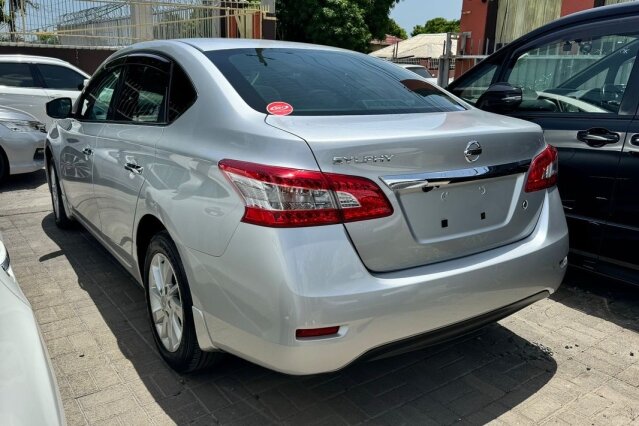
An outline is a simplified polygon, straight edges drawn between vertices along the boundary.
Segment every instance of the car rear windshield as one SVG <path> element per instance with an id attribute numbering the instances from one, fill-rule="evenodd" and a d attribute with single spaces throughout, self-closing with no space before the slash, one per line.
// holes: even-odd
<path id="1" fill-rule="evenodd" d="M 253 48 L 210 51 L 204 52 L 231 84 L 248 105 L 260 112 L 275 112 L 269 105 L 285 108 L 285 114 L 312 116 L 394 114 L 460 111 L 466 109 L 444 92 L 416 76 L 411 72 L 379 59 L 356 53 L 325 50 L 278 48 Z"/>

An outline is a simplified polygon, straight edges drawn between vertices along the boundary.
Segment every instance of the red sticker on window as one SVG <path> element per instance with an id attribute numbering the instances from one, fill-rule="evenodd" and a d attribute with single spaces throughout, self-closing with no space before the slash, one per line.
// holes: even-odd
<path id="1" fill-rule="evenodd" d="M 285 102 L 281 102 L 273 102 L 267 105 L 267 112 L 273 115 L 285 116 L 291 114 L 293 111 L 293 107 L 289 104 Z"/>

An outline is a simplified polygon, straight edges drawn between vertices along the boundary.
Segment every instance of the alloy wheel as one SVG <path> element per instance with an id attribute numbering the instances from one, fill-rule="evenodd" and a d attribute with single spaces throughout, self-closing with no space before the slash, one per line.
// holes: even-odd
<path id="1" fill-rule="evenodd" d="M 149 292 L 151 313 L 153 322 L 158 336 L 164 347 L 170 352 L 175 352 L 179 348 L 182 338 L 184 327 L 184 320 L 181 293 L 173 266 L 167 257 L 161 253 L 156 253 L 151 260 L 149 274 Z"/>

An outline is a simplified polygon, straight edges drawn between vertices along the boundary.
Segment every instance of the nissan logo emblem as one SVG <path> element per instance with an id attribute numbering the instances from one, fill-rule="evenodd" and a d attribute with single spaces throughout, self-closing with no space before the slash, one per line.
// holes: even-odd
<path id="1" fill-rule="evenodd" d="M 482 153 L 482 149 L 480 144 L 476 141 L 470 141 L 467 145 L 464 154 L 466 161 L 470 163 L 475 162 L 479 157 Z"/>

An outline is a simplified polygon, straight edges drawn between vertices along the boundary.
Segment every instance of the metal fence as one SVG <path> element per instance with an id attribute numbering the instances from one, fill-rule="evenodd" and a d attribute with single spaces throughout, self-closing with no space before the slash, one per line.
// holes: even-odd
<path id="1" fill-rule="evenodd" d="M 0 16 L 0 43 L 14 43 L 71 46 L 97 46 L 110 47 L 125 46 L 142 40 L 195 37 L 262 38 L 265 21 L 274 21 L 274 0 L 236 0 L 232 1 L 216 0 L 0 0 L 3 12 Z"/>

